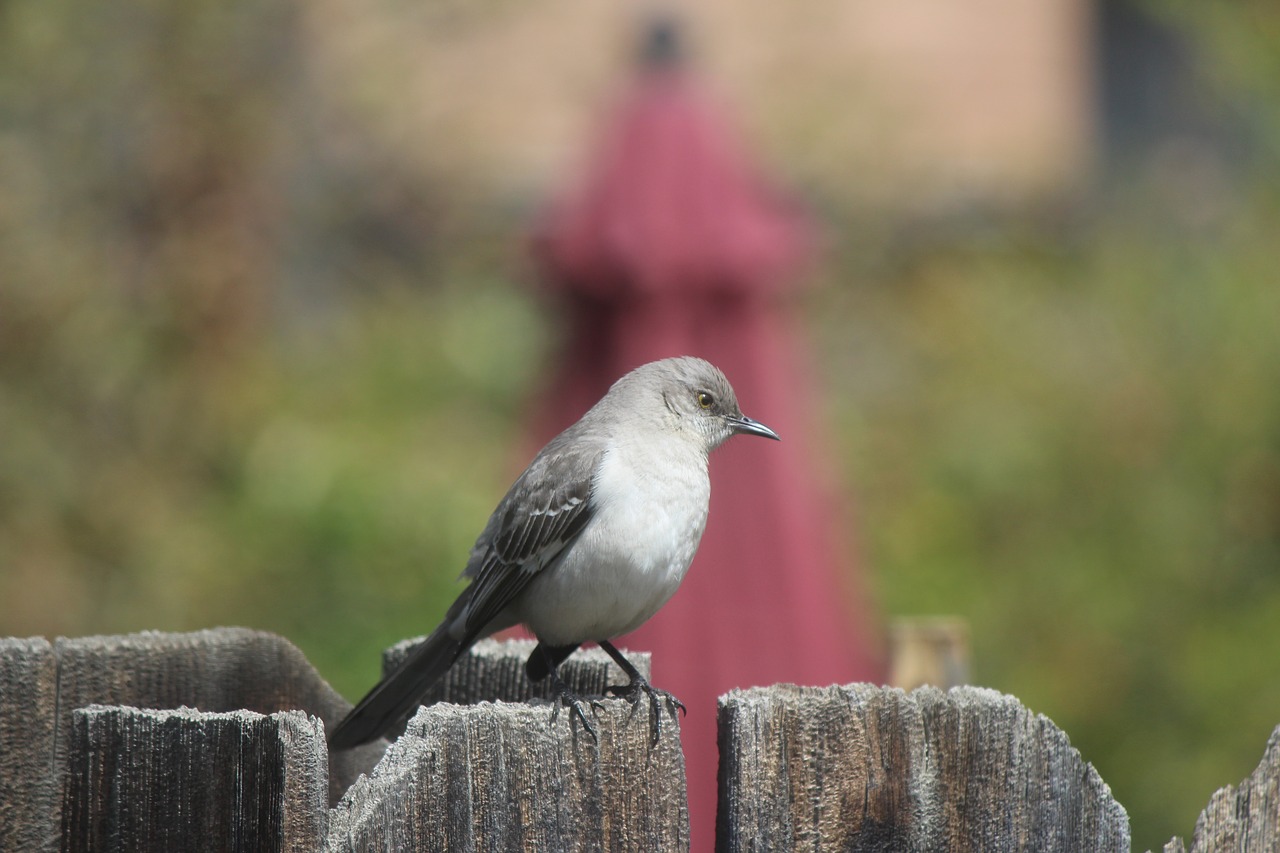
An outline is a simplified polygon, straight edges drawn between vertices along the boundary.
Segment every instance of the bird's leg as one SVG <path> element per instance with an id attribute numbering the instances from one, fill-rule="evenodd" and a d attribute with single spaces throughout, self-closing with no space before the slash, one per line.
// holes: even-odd
<path id="1" fill-rule="evenodd" d="M 549 678 L 558 698 L 552 703 L 551 724 L 557 720 L 561 704 L 569 709 L 571 726 L 574 719 L 578 720 L 595 742 L 599 740 L 592 724 L 588 719 L 582 707 L 582 701 L 558 675 L 558 665 L 561 661 L 556 659 L 557 649 L 551 649 L 540 643 L 535 652 L 540 652 Z M 590 703 L 594 714 L 598 709 L 600 704 L 592 699 Z M 527 671 L 533 671 L 532 660 L 526 664 Z"/>
<path id="2" fill-rule="evenodd" d="M 528 659 L 525 667 L 527 677 L 532 681 L 539 681 L 548 676 L 550 672 L 566 660 L 580 646 L 576 644 L 561 646 L 551 646 L 540 642 Z"/>
<path id="3" fill-rule="evenodd" d="M 664 704 L 674 721 L 677 717 L 677 708 L 680 712 L 687 713 L 687 709 L 681 701 L 669 692 L 653 687 L 625 657 L 606 639 L 597 643 L 618 665 L 630 679 L 629 684 L 606 687 L 606 694 L 627 699 L 632 705 L 632 717 L 637 711 L 642 692 L 649 698 L 652 741 L 651 745 L 656 745 L 660 737 L 662 708 Z"/>

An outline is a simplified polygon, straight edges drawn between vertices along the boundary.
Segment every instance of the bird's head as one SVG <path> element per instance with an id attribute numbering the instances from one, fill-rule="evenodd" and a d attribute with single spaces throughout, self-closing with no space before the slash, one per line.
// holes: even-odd
<path id="1" fill-rule="evenodd" d="M 773 430 L 743 414 L 732 386 L 720 370 L 705 360 L 692 357 L 680 357 L 667 359 L 646 365 L 632 372 L 648 379 L 645 384 L 658 389 L 669 418 L 673 418 L 678 429 L 689 430 L 702 437 L 707 452 L 711 451 L 735 434 L 756 435 L 778 440 L 779 436 Z"/>

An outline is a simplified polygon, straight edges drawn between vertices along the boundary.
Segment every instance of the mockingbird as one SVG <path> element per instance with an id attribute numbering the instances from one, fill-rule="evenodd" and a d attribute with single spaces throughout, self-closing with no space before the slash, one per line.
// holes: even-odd
<path id="1" fill-rule="evenodd" d="M 331 748 L 341 749 L 363 744 L 387 732 L 416 706 L 424 694 L 476 640 L 520 623 L 539 640 L 525 667 L 532 681 L 551 676 L 562 701 L 589 731 L 593 731 L 576 698 L 559 678 L 556 667 L 582 643 L 596 641 L 630 677 L 629 684 L 609 690 L 637 704 L 645 693 L 650 701 L 653 736 L 657 738 L 663 701 L 673 715 L 680 703 L 668 693 L 653 688 L 609 641 L 642 625 L 675 593 L 692 560 L 707 522 L 709 494 L 708 454 L 735 433 L 779 439 L 771 429 L 742 414 L 733 389 L 721 371 L 704 360 L 683 356 L 645 364 L 619 379 L 596 405 L 541 450 L 498 505 L 477 540 L 462 576 L 472 581 L 447 611 L 443 622 L 404 663 L 372 689 L 330 735 Z"/>

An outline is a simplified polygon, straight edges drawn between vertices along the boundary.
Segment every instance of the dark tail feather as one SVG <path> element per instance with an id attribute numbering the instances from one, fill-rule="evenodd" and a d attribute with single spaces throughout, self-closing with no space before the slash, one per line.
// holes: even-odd
<path id="1" fill-rule="evenodd" d="M 449 635 L 443 624 L 393 672 L 374 687 L 335 728 L 329 737 L 330 750 L 348 749 L 368 742 L 386 733 L 415 708 L 425 693 L 446 673 L 467 645 Z"/>

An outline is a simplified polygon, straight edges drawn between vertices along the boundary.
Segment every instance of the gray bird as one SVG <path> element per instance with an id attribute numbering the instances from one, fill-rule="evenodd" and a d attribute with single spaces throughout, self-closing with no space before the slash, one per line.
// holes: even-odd
<path id="1" fill-rule="evenodd" d="M 779 439 L 773 430 L 742 414 L 733 389 L 721 371 L 701 358 L 679 357 L 646 364 L 621 377 L 581 419 L 547 443 L 497 506 L 472 550 L 463 576 L 472 581 L 448 610 L 442 623 L 398 668 L 373 688 L 334 730 L 329 738 L 332 749 L 345 749 L 373 740 L 397 725 L 474 641 L 521 623 L 540 641 L 525 666 L 532 681 L 550 676 L 561 700 L 589 731 L 593 731 L 581 707 L 557 674 L 558 665 L 584 642 L 596 641 L 630 677 L 629 684 L 609 690 L 636 703 L 646 694 L 650 699 L 653 736 L 657 738 L 663 701 L 674 715 L 679 700 L 651 686 L 609 640 L 642 625 L 674 594 L 688 570 L 706 525 L 710 488 L 708 454 L 736 433 Z"/>

